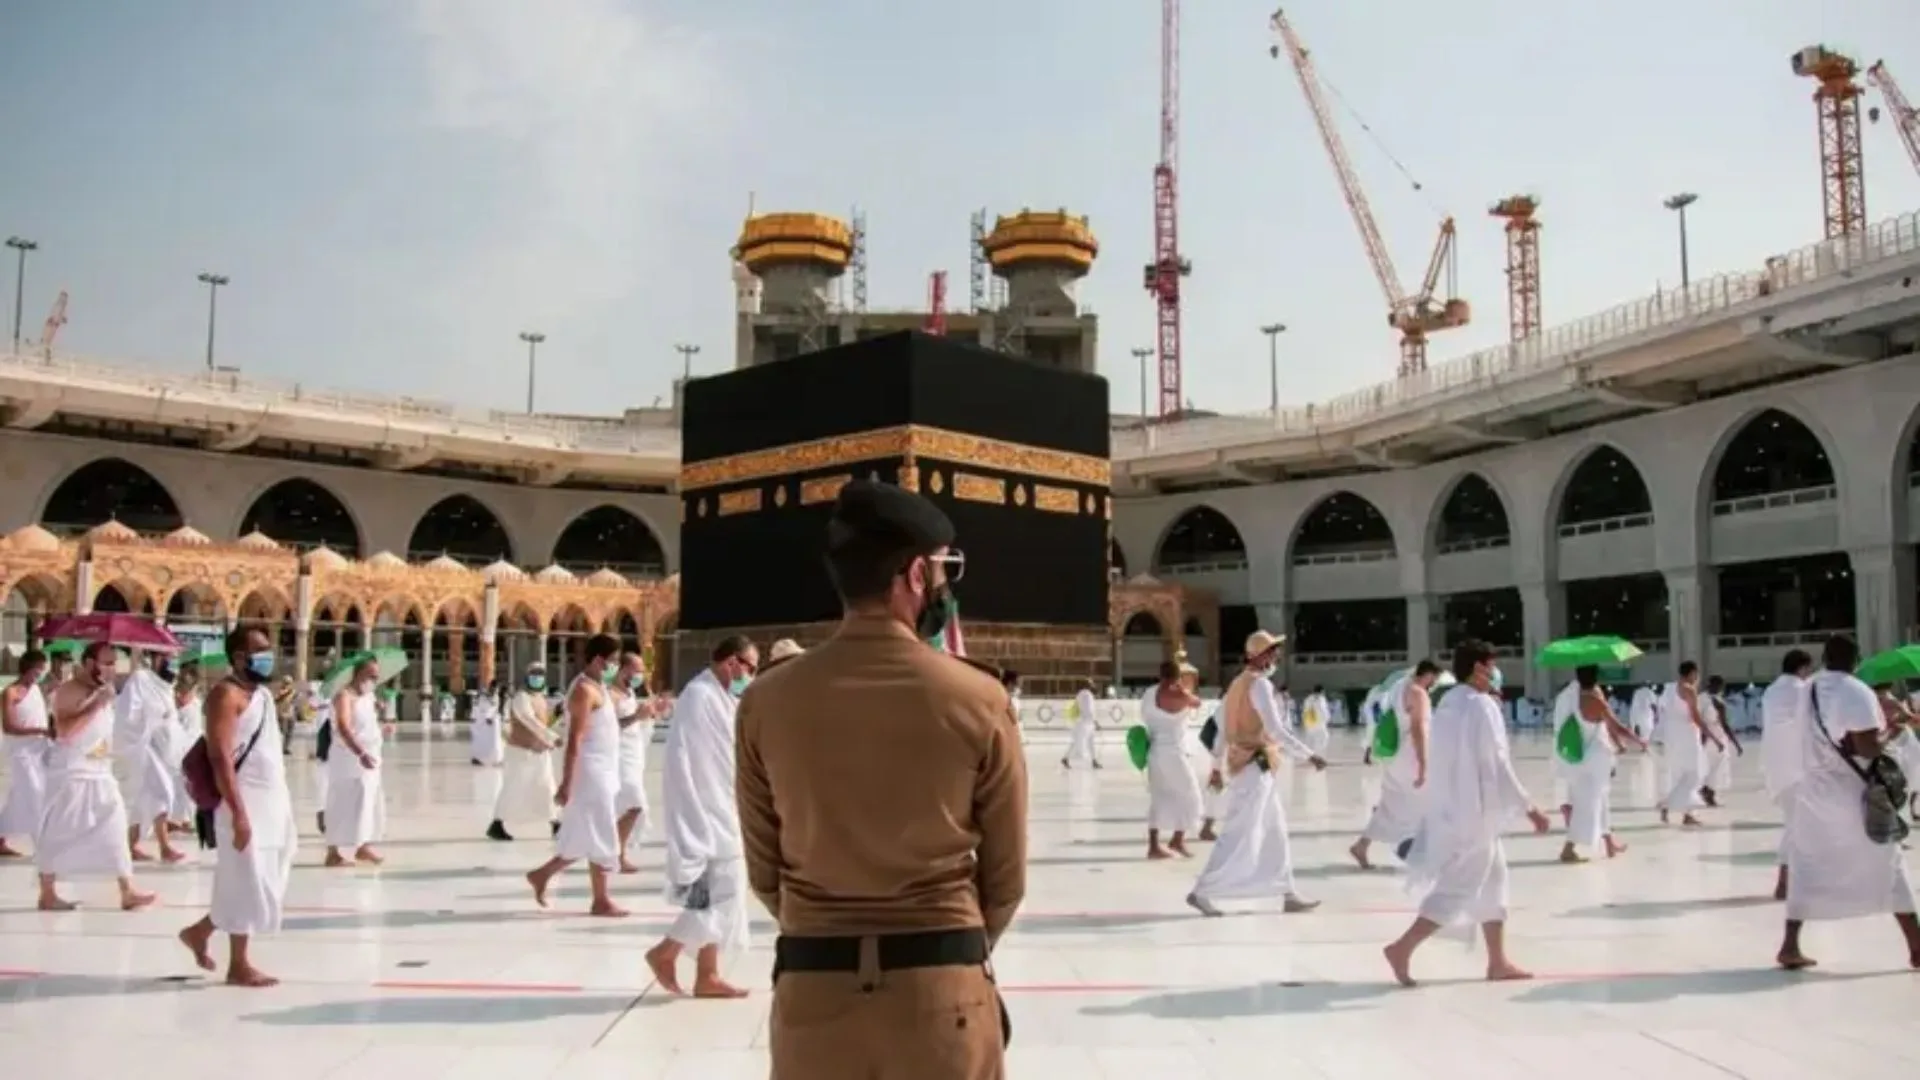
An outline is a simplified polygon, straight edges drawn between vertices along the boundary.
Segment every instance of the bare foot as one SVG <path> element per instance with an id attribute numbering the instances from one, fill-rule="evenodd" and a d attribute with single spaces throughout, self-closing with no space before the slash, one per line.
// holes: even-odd
<path id="1" fill-rule="evenodd" d="M 1683 816 L 1681 823 L 1683 827 L 1699 827 L 1702 823 L 1693 815 L 1689 813 Z"/>
<path id="2" fill-rule="evenodd" d="M 373 849 L 369 847 L 363 847 L 355 853 L 355 860 L 360 863 L 377 866 L 384 864 L 384 858 Z"/>
<path id="3" fill-rule="evenodd" d="M 1666 825 L 1670 823 L 1670 816 L 1669 811 L 1665 809 L 1660 809 L 1658 819 L 1662 825 Z"/>
<path id="4" fill-rule="evenodd" d="M 1789 971 L 1801 971 L 1816 966 L 1816 961 L 1797 950 L 1783 950 L 1776 956 L 1776 963 L 1783 969 Z"/>
<path id="5" fill-rule="evenodd" d="M 1490 965 L 1487 972 L 1487 981 L 1495 982 L 1531 980 L 1534 976 L 1530 973 L 1510 963 Z"/>
<path id="6" fill-rule="evenodd" d="M 41 897 L 37 905 L 38 910 L 45 912 L 69 912 L 77 909 L 77 904 L 54 895 Z"/>
<path id="7" fill-rule="evenodd" d="M 622 857 L 619 864 L 618 873 L 625 875 L 637 874 L 641 868 L 629 859 Z"/>
<path id="8" fill-rule="evenodd" d="M 226 983 L 231 986 L 246 988 L 270 988 L 279 984 L 279 980 L 249 966 L 242 968 L 230 968 L 226 978 Z"/>
<path id="9" fill-rule="evenodd" d="M 1586 857 L 1581 856 L 1571 845 L 1563 848 L 1557 860 L 1564 864 L 1579 864 L 1589 861 Z"/>
<path id="10" fill-rule="evenodd" d="M 548 907 L 546 892 L 549 881 L 538 869 L 525 874 L 525 879 L 533 890 L 534 898 L 538 906 L 544 909 Z"/>
<path id="11" fill-rule="evenodd" d="M 1321 901 L 1315 900 L 1309 900 L 1293 896 L 1288 896 L 1283 903 L 1283 912 L 1287 914 L 1299 914 L 1311 912 L 1321 906 Z"/>
<path id="12" fill-rule="evenodd" d="M 748 991 L 734 986 L 717 976 L 710 977 L 696 977 L 692 992 L 692 997 L 710 999 L 736 999 L 748 997 Z"/>
<path id="13" fill-rule="evenodd" d="M 1363 842 L 1357 841 L 1347 850 L 1361 870 L 1371 870 L 1373 867 L 1368 857 L 1368 846 Z"/>
<path id="14" fill-rule="evenodd" d="M 1197 839 L 1203 842 L 1213 842 L 1217 840 L 1217 835 L 1211 826 L 1203 828 L 1198 835 Z"/>
<path id="15" fill-rule="evenodd" d="M 1384 947 L 1382 953 L 1399 985 L 1410 988 L 1418 985 L 1410 973 L 1411 950 L 1400 947 L 1397 942 Z"/>
<path id="16" fill-rule="evenodd" d="M 1149 848 L 1145 858 L 1151 860 L 1163 860 L 1171 858 L 1168 852 L 1157 846 Z"/>
<path id="17" fill-rule="evenodd" d="M 613 918 L 624 918 L 629 916 L 629 911 L 609 901 L 596 901 L 590 906 L 589 914 L 594 917 Z"/>
<path id="18" fill-rule="evenodd" d="M 1184 841 L 1176 841 L 1168 844 L 1168 849 L 1175 854 L 1182 858 L 1193 858 L 1192 854 L 1189 849 L 1185 846 Z"/>
<path id="19" fill-rule="evenodd" d="M 1616 841 L 1609 837 L 1606 841 L 1606 856 L 1611 859 L 1625 853 L 1629 850 L 1628 845 Z"/>
<path id="20" fill-rule="evenodd" d="M 326 856 L 323 865 L 326 868 L 342 868 L 349 865 L 348 860 L 334 850 L 330 850 Z"/>
<path id="21" fill-rule="evenodd" d="M 129 850 L 131 860 L 135 862 L 153 862 L 153 856 L 139 846 L 132 846 Z"/>
<path id="22" fill-rule="evenodd" d="M 649 950 L 645 955 L 645 961 L 657 984 L 671 994 L 678 996 L 685 993 L 678 982 L 675 967 L 676 955 L 669 952 L 665 942 Z"/>
<path id="23" fill-rule="evenodd" d="M 175 849 L 168 848 L 162 850 L 161 857 L 162 862 L 169 865 L 177 864 L 186 860 L 186 854 Z"/>
<path id="24" fill-rule="evenodd" d="M 198 967 L 203 971 L 212 972 L 216 970 L 216 964 L 209 951 L 209 946 L 212 934 L 212 928 L 201 929 L 201 924 L 195 924 L 180 931 L 177 936 L 179 941 L 190 951 Z"/>
<path id="25" fill-rule="evenodd" d="M 156 894 L 132 891 L 122 894 L 121 903 L 121 910 L 129 912 L 139 910 L 152 906 L 156 901 Z"/>

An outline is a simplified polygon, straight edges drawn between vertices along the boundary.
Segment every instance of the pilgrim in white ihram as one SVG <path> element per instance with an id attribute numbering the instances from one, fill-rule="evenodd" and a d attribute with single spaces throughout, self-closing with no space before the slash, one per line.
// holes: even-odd
<path id="1" fill-rule="evenodd" d="M 1188 753 L 1190 722 L 1201 703 L 1182 683 L 1190 669 L 1171 661 L 1162 666 L 1160 682 L 1148 688 L 1141 698 L 1141 715 L 1149 740 L 1146 774 L 1149 790 L 1148 859 L 1166 859 L 1172 854 L 1189 857 L 1184 834 L 1199 827 L 1204 808 L 1200 785 Z M 1160 832 L 1172 834 L 1165 850 L 1160 843 Z"/>
<path id="2" fill-rule="evenodd" d="M 46 787 L 46 759 L 49 748 L 50 724 L 46 700 L 39 682 L 47 667 L 44 656 L 26 655 L 16 682 L 0 691 L 0 724 L 8 761 L 8 784 L 4 801 L 0 803 L 0 858 L 17 858 L 21 853 L 7 844 L 8 837 L 31 838 L 38 831 Z"/>
<path id="3" fill-rule="evenodd" d="M 570 687 L 566 701 L 568 724 L 563 775 L 557 796 L 562 806 L 554 857 L 526 876 L 540 906 L 546 907 L 546 891 L 553 877 L 577 861 L 588 862 L 593 896 L 589 913 L 600 917 L 622 917 L 628 913 L 611 900 L 608 877 L 618 869 L 621 857 L 616 804 L 620 783 L 620 728 L 611 686 L 618 672 L 619 640 L 603 633 L 588 640 L 585 665 Z"/>
<path id="4" fill-rule="evenodd" d="M 377 701 L 378 662 L 370 659 L 355 667 L 350 681 L 332 700 L 333 737 L 325 767 L 330 774 L 325 801 L 326 866 L 339 868 L 356 862 L 377 865 L 384 861 L 372 845 L 383 838 L 386 815 L 382 756 L 384 740 Z"/>

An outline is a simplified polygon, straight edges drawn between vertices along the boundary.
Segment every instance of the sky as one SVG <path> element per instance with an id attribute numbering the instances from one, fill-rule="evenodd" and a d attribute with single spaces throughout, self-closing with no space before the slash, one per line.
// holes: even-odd
<path id="1" fill-rule="evenodd" d="M 60 350 L 105 361 L 183 369 L 205 362 L 208 270 L 231 277 L 219 296 L 218 360 L 252 375 L 507 409 L 524 407 L 527 359 L 519 332 L 542 331 L 537 408 L 603 414 L 669 397 L 682 343 L 701 346 L 695 373 L 719 372 L 732 358 L 733 300 L 728 252 L 748 207 L 867 215 L 873 307 L 923 306 L 928 272 L 947 269 L 964 299 L 970 213 L 1062 208 L 1089 216 L 1104 248 L 1080 295 L 1100 317 L 1100 365 L 1123 412 L 1140 400 L 1133 347 L 1152 343 L 1153 304 L 1140 285 L 1152 240 L 1152 170 L 1158 151 L 1159 5 L 1151 0 L 974 0 L 966 5 L 855 0 L 344 0 L 299 4 L 233 0 L 12 0 L 0 5 L 0 232 L 37 240 L 24 283 L 29 340 L 62 288 L 71 294 Z M 1920 97 L 1920 8 L 1911 0 L 1619 0 L 1601 5 L 1512 0 L 1298 0 L 1287 11 L 1336 95 L 1335 114 L 1401 274 L 1420 273 L 1443 213 L 1459 219 L 1461 288 L 1476 322 L 1432 341 L 1435 362 L 1501 343 L 1507 334 L 1503 237 L 1487 206 L 1521 191 L 1542 199 L 1543 306 L 1550 327 L 1679 283 L 1677 223 L 1660 201 L 1681 189 L 1701 195 L 1688 214 L 1693 278 L 1748 268 L 1821 237 L 1820 171 L 1811 83 L 1790 74 L 1789 54 L 1816 41 L 1888 66 Z M 1270 0 L 1188 0 L 1182 27 L 1181 245 L 1194 266 L 1184 310 L 1186 395 L 1197 407 L 1236 411 L 1264 405 L 1269 387 L 1264 323 L 1281 321 L 1281 400 L 1314 402 L 1391 377 L 1398 351 L 1380 292 L 1289 63 L 1268 56 Z M 1864 131 L 1870 218 L 1920 211 L 1920 180 L 1885 121 Z"/>

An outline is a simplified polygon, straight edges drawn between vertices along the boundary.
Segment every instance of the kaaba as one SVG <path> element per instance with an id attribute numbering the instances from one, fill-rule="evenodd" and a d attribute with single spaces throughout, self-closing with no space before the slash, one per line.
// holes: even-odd
<path id="1" fill-rule="evenodd" d="M 953 520 L 966 571 L 955 587 L 968 655 L 1020 671 L 1030 694 L 1067 691 L 1080 681 L 1110 679 L 1114 656 L 1108 626 L 1110 488 L 1108 388 L 1102 377 L 1060 370 L 934 335 L 905 331 L 690 382 L 683 390 L 678 671 L 697 671 L 714 641 L 730 633 L 747 633 L 762 643 L 786 635 L 807 646 L 831 633 L 841 609 L 823 560 L 826 528 L 835 497 L 856 476 L 897 484 L 932 499 Z"/>

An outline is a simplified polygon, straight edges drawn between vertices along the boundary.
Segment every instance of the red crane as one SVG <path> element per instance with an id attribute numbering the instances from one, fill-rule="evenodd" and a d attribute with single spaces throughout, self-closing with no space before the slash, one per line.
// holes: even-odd
<path id="1" fill-rule="evenodd" d="M 1910 104 L 1883 61 L 1877 61 L 1867 69 L 1867 77 L 1880 91 L 1898 133 L 1917 172 L 1920 172 L 1920 111 Z M 1879 109 L 1869 109 L 1870 119 L 1879 119 Z"/>
<path id="2" fill-rule="evenodd" d="M 925 333 L 935 336 L 944 336 L 947 328 L 946 313 L 947 272 L 943 271 L 931 272 L 929 279 L 928 311 L 924 326 Z"/>
<path id="3" fill-rule="evenodd" d="M 1860 69 L 1853 59 L 1821 45 L 1805 47 L 1791 57 L 1791 69 L 1798 76 L 1814 79 L 1820 84 L 1814 95 L 1818 115 L 1822 167 L 1825 238 L 1830 239 L 1864 233 L 1867 222 L 1865 200 L 1859 100 L 1863 92 L 1856 79 Z"/>
<path id="4" fill-rule="evenodd" d="M 1156 338 L 1159 366 L 1159 416 L 1175 416 L 1183 407 L 1181 345 L 1181 279 L 1191 273 L 1191 263 L 1179 254 L 1177 206 L 1179 0 L 1162 0 L 1160 156 L 1154 171 L 1154 261 L 1145 267 L 1144 284 L 1157 302 Z"/>

